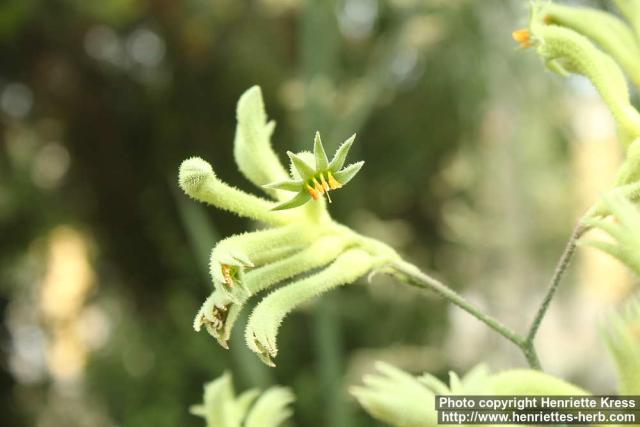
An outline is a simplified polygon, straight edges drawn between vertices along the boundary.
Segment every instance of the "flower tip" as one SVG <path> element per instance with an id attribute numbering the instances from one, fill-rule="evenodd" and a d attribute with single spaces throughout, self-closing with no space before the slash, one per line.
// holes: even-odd
<path id="1" fill-rule="evenodd" d="M 512 32 L 512 37 L 515 41 L 519 43 L 522 48 L 527 48 L 531 47 L 531 34 L 529 30 L 525 28 L 521 28 L 523 29 L 519 29 Z"/>
<path id="2" fill-rule="evenodd" d="M 192 157 L 182 162 L 179 169 L 179 186 L 186 194 L 190 195 L 197 194 L 206 179 L 211 176 L 215 176 L 212 168 L 210 164 L 204 160 L 198 157 Z"/>

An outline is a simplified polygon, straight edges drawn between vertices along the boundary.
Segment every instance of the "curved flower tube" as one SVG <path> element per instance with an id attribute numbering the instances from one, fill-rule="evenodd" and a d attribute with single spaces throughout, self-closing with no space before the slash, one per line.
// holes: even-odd
<path id="1" fill-rule="evenodd" d="M 545 7 L 539 2 L 531 7 L 531 16 L 528 30 L 521 30 L 514 33 L 514 38 L 524 47 L 534 46 L 549 69 L 562 75 L 573 73 L 583 75 L 590 79 L 611 111 L 620 128 L 629 139 L 640 137 L 640 114 L 633 106 L 630 101 L 629 91 L 625 77 L 619 66 L 613 58 L 596 47 L 587 37 L 571 29 L 553 23 L 553 19 L 545 20 Z"/>
<path id="2" fill-rule="evenodd" d="M 256 307 L 251 315 L 245 331 L 245 338 L 250 349 L 257 353 L 261 359 L 269 366 L 275 366 L 273 359 L 278 353 L 276 340 L 279 327 L 282 321 L 287 314 L 298 306 L 328 290 L 354 281 L 365 274 L 376 265 L 376 259 L 366 252 L 359 249 L 351 249 L 341 255 L 328 267 L 313 275 L 283 287 L 273 292 L 262 300 Z"/>
<path id="3" fill-rule="evenodd" d="M 216 289 L 203 305 L 194 320 L 194 330 L 199 331 L 203 325 L 207 330 L 224 348 L 228 348 L 228 342 L 234 324 L 245 302 L 252 296 L 278 283 L 313 269 L 321 267 L 332 261 L 352 243 L 351 241 L 339 236 L 328 236 L 320 239 L 307 248 L 267 265 L 252 270 L 244 276 L 246 293 L 240 295 L 238 299 L 232 300 L 223 291 Z"/>

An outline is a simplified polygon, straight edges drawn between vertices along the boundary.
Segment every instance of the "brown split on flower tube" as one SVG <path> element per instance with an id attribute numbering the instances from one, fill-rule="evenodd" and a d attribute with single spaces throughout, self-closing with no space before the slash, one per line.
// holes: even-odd
<path id="1" fill-rule="evenodd" d="M 233 279 L 231 273 L 232 266 L 225 264 L 221 264 L 221 268 L 222 274 L 224 278 L 225 283 L 230 287 L 233 287 Z"/>

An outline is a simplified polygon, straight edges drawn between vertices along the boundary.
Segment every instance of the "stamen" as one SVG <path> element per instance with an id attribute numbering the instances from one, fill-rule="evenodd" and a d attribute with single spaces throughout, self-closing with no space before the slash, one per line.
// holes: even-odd
<path id="1" fill-rule="evenodd" d="M 306 184 L 306 188 L 309 193 L 314 200 L 318 200 L 320 196 L 319 193 L 308 184 Z"/>
<path id="2" fill-rule="evenodd" d="M 519 29 L 512 32 L 512 37 L 515 41 L 519 43 L 521 47 L 526 48 L 527 48 L 531 47 L 531 43 L 530 34 L 529 30 L 525 28 L 521 29 Z"/>
<path id="3" fill-rule="evenodd" d="M 328 183 L 329 183 L 331 189 L 338 189 L 342 187 L 342 185 L 335 179 L 331 173 L 332 172 L 327 172 L 328 179 Z"/>
<path id="4" fill-rule="evenodd" d="M 327 195 L 330 189 L 330 188 L 326 180 L 325 179 L 324 175 L 320 174 L 320 181 L 322 185 L 322 186 L 327 193 Z"/>
<path id="5" fill-rule="evenodd" d="M 325 190 L 324 190 L 323 186 L 319 183 L 315 177 L 313 178 L 314 188 L 314 189 L 320 193 L 321 194 L 323 194 Z"/>
<path id="6" fill-rule="evenodd" d="M 222 274 L 224 278 L 225 282 L 229 287 L 233 287 L 233 280 L 231 274 L 231 266 L 226 264 L 222 264 L 221 266 Z"/>

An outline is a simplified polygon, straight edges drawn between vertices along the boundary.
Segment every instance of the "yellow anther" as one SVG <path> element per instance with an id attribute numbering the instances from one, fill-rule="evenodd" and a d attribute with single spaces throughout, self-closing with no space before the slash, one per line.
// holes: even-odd
<path id="1" fill-rule="evenodd" d="M 342 187 L 342 185 L 335 179 L 331 173 L 332 172 L 327 172 L 328 179 L 328 183 L 331 189 L 338 189 Z"/>
<path id="2" fill-rule="evenodd" d="M 320 194 L 308 184 L 306 184 L 306 188 L 314 200 L 318 200 L 320 196 Z"/>
<path id="3" fill-rule="evenodd" d="M 327 195 L 330 189 L 329 185 L 325 179 L 324 175 L 321 174 L 320 177 L 320 181 L 322 185 L 322 186 L 327 193 Z"/>
<path id="4" fill-rule="evenodd" d="M 515 41 L 519 43 L 521 47 L 526 48 L 532 47 L 531 46 L 531 41 L 530 32 L 528 29 L 524 28 L 523 29 L 519 29 L 512 32 L 512 37 Z"/>
<path id="5" fill-rule="evenodd" d="M 315 177 L 313 178 L 314 188 L 318 193 L 323 194 L 325 190 L 324 190 L 323 186 L 319 183 Z"/>

